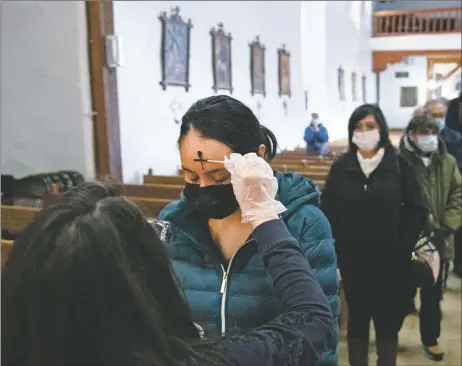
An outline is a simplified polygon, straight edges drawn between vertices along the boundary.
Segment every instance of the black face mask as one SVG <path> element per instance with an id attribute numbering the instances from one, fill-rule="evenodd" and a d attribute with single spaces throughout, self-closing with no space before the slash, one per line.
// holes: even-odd
<path id="1" fill-rule="evenodd" d="M 200 187 L 199 185 L 186 183 L 183 193 L 187 200 L 191 202 L 197 209 L 199 211 L 208 218 L 217 219 L 223 219 L 234 213 L 239 207 L 239 205 L 234 194 L 232 184 L 212 185 L 204 187 Z"/>

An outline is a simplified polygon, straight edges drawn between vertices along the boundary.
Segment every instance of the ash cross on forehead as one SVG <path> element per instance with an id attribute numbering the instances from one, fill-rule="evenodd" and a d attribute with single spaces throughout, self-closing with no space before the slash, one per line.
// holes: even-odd
<path id="1" fill-rule="evenodd" d="M 203 152 L 201 151 L 197 151 L 198 158 L 193 160 L 196 162 L 200 162 L 202 167 L 203 170 L 204 168 L 204 163 L 208 161 L 207 160 L 203 158 Z"/>

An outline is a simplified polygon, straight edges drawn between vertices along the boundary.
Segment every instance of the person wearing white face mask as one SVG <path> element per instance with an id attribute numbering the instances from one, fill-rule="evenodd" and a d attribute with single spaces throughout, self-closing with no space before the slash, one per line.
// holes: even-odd
<path id="1" fill-rule="evenodd" d="M 320 121 L 318 113 L 312 113 L 312 120 L 309 125 L 305 130 L 304 135 L 304 139 L 307 145 L 307 154 L 310 155 L 315 154 L 321 157 L 328 153 L 328 147 L 329 137 L 328 132 L 325 126 Z"/>
<path id="2" fill-rule="evenodd" d="M 401 155 L 412 165 L 417 173 L 420 184 L 423 189 L 429 208 L 429 223 L 433 232 L 433 241 L 439 252 L 442 261 L 440 266 L 441 270 L 437 281 L 435 285 L 420 290 L 421 305 L 419 314 L 421 339 L 425 350 L 429 358 L 436 361 L 443 360 L 444 352 L 438 344 L 441 328 L 441 311 L 440 304 L 442 297 L 444 283 L 449 261 L 454 258 L 454 234 L 462 224 L 462 179 L 455 158 L 448 153 L 445 144 L 440 138 L 438 122 L 428 114 L 423 116 L 415 117 L 411 120 L 401 141 L 400 146 Z"/>
<path id="3" fill-rule="evenodd" d="M 321 207 L 331 223 L 340 270 L 348 306 L 348 326 L 347 339 L 350 366 L 368 366 L 369 329 L 371 318 L 375 324 L 378 366 L 396 366 L 399 327 L 406 312 L 405 306 L 410 302 L 412 294 L 405 285 L 406 270 L 410 261 L 412 250 L 422 230 L 426 228 L 427 211 L 421 190 L 415 188 L 418 184 L 417 177 L 399 156 L 389 140 L 388 128 L 383 114 L 379 107 L 367 103 L 357 108 L 351 115 L 348 126 L 349 138 L 349 151 L 335 161 L 329 173 L 321 199 Z"/>

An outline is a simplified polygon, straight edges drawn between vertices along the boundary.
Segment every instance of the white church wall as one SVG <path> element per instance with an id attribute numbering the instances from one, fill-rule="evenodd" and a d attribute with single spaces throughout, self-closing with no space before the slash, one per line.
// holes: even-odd
<path id="1" fill-rule="evenodd" d="M 122 38 L 123 65 L 118 71 L 118 79 L 122 159 L 125 182 L 139 181 L 149 168 L 153 168 L 155 174 L 175 174 L 180 162 L 176 143 L 179 132 L 179 125 L 175 124 L 171 106 L 174 101 L 181 106 L 180 117 L 195 100 L 215 94 L 212 88 L 213 83 L 210 29 L 220 22 L 224 23 L 224 31 L 232 33 L 232 73 L 234 90 L 232 96 L 244 102 L 256 112 L 256 105 L 259 100 L 262 106 L 260 121 L 276 134 L 282 148 L 292 148 L 303 143 L 303 131 L 305 123 L 304 96 L 301 70 L 300 13 L 300 2 L 220 1 L 162 2 L 126 1 L 114 3 L 116 33 Z M 180 15 L 185 19 L 191 18 L 193 26 L 191 31 L 190 88 L 189 93 L 179 87 L 168 87 L 165 92 L 159 84 L 161 77 L 160 49 L 161 45 L 161 23 L 157 18 L 162 11 L 170 12 L 171 7 L 180 5 Z M 250 95 L 250 58 L 249 43 L 258 35 L 266 48 L 266 97 Z M 292 97 L 288 99 L 288 117 L 284 114 L 283 99 L 278 96 L 277 50 L 283 43 L 291 53 L 291 81 Z"/>
<path id="2" fill-rule="evenodd" d="M 372 63 L 370 47 L 371 1 L 350 2 L 342 1 L 318 1 L 316 2 L 305 2 L 303 13 L 308 25 L 303 27 L 304 57 L 303 67 L 305 87 L 309 92 L 308 113 L 319 112 L 323 121 L 328 128 L 331 140 L 343 139 L 347 137 L 347 125 L 350 114 L 358 106 L 364 103 L 363 99 L 361 77 L 366 75 L 366 94 L 365 101 L 375 103 L 375 77 L 372 71 Z M 346 100 L 341 102 L 338 87 L 338 70 L 340 66 L 344 69 Z M 356 92 L 357 99 L 353 101 L 352 90 L 352 72 L 357 73 Z"/>
<path id="3" fill-rule="evenodd" d="M 461 33 L 450 33 L 452 34 L 422 35 L 397 36 L 377 37 L 371 38 L 371 46 L 373 51 L 388 51 L 392 50 L 396 51 L 405 50 L 409 51 L 422 50 L 460 50 L 461 46 Z"/>
<path id="4" fill-rule="evenodd" d="M 461 72 L 461 68 L 459 67 L 458 71 L 457 71 L 452 75 L 441 83 L 441 96 L 451 99 L 455 98 L 459 95 L 460 89 L 457 89 L 458 83 L 460 88 Z"/>
<path id="5" fill-rule="evenodd" d="M 85 2 L 49 1 L 14 1 L 2 3 L 0 15 L 0 42 L 1 46 L 0 61 L 1 72 L 0 83 L 1 174 L 12 174 L 19 177 L 40 172 L 67 169 L 77 170 L 90 178 L 94 173 L 94 167 L 90 88 L 86 31 Z"/>
<path id="6" fill-rule="evenodd" d="M 425 56 L 419 56 L 417 57 L 409 57 L 407 61 L 395 64 L 389 65 L 385 71 L 381 72 L 380 79 L 380 105 L 387 119 L 389 126 L 395 128 L 404 128 L 408 124 L 413 112 L 416 107 L 401 107 L 400 104 L 401 87 L 418 87 L 417 98 L 417 105 L 421 106 L 427 101 L 427 60 Z M 396 72 L 404 73 L 408 73 L 408 77 L 402 78 L 396 78 Z"/>

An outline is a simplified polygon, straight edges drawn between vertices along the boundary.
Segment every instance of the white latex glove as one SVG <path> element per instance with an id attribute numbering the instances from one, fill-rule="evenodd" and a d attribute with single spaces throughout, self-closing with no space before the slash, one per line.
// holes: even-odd
<path id="1" fill-rule="evenodd" d="M 236 198 L 240 206 L 242 214 L 242 222 L 246 223 L 255 221 L 275 218 L 279 214 L 287 210 L 283 204 L 275 199 L 278 188 L 278 183 L 269 164 L 263 159 L 259 157 L 254 153 L 244 155 L 232 153 L 229 159 L 225 157 L 224 167 L 231 173 L 231 181 Z"/>

